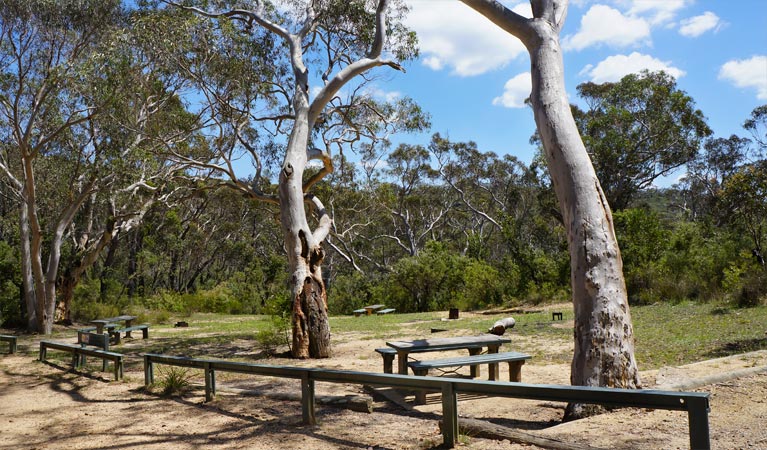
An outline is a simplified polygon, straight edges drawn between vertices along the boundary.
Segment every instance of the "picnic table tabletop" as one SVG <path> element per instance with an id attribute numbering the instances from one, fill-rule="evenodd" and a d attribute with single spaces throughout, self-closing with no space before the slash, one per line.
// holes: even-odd
<path id="1" fill-rule="evenodd" d="M 494 346 L 512 342 L 509 338 L 505 338 L 495 335 L 487 334 L 476 336 L 469 336 L 442 338 L 419 339 L 415 340 L 389 341 L 385 344 L 397 350 L 417 350 L 421 351 L 426 350 L 431 350 L 436 351 L 450 349 L 476 347 Z"/>
<path id="2" fill-rule="evenodd" d="M 386 305 L 380 304 L 377 304 L 373 305 L 365 306 L 364 309 L 369 310 L 375 310 L 383 308 Z"/>
<path id="3" fill-rule="evenodd" d="M 90 321 L 90 323 L 99 324 L 97 323 L 106 324 L 115 322 L 126 321 L 131 321 L 137 318 L 136 317 L 136 316 L 125 315 L 121 315 L 121 316 L 114 317 L 101 319 L 98 319 Z"/>
<path id="4" fill-rule="evenodd" d="M 138 316 L 122 315 L 120 316 L 102 319 L 91 320 L 90 323 L 96 325 L 97 329 L 97 333 L 102 334 L 104 326 L 111 324 L 115 322 L 125 322 L 126 326 L 130 326 L 132 321 L 136 319 Z"/>

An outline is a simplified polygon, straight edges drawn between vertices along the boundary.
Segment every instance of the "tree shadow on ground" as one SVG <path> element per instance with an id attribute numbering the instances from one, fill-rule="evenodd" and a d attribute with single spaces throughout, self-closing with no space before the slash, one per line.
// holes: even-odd
<path id="1" fill-rule="evenodd" d="M 713 358 L 729 356 L 739 354 L 761 350 L 767 350 L 767 338 L 757 338 L 753 339 L 746 339 L 723 343 L 712 350 L 706 353 L 706 356 Z"/>

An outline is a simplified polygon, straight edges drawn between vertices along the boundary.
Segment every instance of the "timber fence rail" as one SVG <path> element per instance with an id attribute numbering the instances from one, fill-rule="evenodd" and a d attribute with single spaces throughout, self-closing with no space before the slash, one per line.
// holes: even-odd
<path id="1" fill-rule="evenodd" d="M 212 400 L 216 392 L 215 371 L 222 371 L 297 379 L 301 381 L 302 399 L 302 413 L 304 424 L 315 425 L 315 382 L 359 384 L 441 392 L 442 398 L 444 444 L 452 449 L 458 438 L 458 412 L 457 397 L 459 393 L 480 394 L 489 396 L 622 407 L 629 407 L 686 411 L 688 416 L 690 448 L 696 450 L 710 450 L 708 413 L 709 409 L 709 393 L 624 389 L 578 386 L 552 385 L 539 385 L 522 383 L 444 378 L 427 376 L 416 376 L 268 365 L 151 354 L 144 354 L 145 385 L 150 385 L 154 380 L 154 364 L 204 369 L 206 402 Z"/>

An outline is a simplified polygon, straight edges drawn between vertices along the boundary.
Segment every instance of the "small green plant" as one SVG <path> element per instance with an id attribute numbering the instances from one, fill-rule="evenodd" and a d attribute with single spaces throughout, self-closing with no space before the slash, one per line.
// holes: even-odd
<path id="1" fill-rule="evenodd" d="M 271 356 L 275 354 L 277 349 L 280 345 L 285 345 L 289 344 L 288 334 L 289 324 L 289 320 L 283 315 L 276 315 L 272 315 L 265 329 L 260 330 L 256 333 L 255 338 L 260 348 L 267 356 Z"/>
<path id="2" fill-rule="evenodd" d="M 170 367 L 166 369 L 160 369 L 160 381 L 156 384 L 160 387 L 162 395 L 168 396 L 181 394 L 189 390 L 190 386 L 190 376 L 187 369 L 176 367 Z"/>

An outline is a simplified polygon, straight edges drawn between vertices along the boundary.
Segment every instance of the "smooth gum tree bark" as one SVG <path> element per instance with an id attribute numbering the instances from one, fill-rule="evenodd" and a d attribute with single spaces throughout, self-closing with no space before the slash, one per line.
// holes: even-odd
<path id="1" fill-rule="evenodd" d="M 573 118 L 565 89 L 562 53 L 558 37 L 566 15 L 567 0 L 531 0 L 533 18 L 529 19 L 515 13 L 495 0 L 461 0 L 466 4 L 485 16 L 492 22 L 522 41 L 530 54 L 532 82 L 531 101 L 538 130 L 541 138 L 552 181 L 562 212 L 567 233 L 571 267 L 571 284 L 575 316 L 574 335 L 575 342 L 570 381 L 574 385 L 637 388 L 641 386 L 634 351 L 634 338 L 619 248 L 614 232 L 611 212 Z M 570 404 L 565 419 L 582 417 L 591 413 L 593 407 Z"/>

